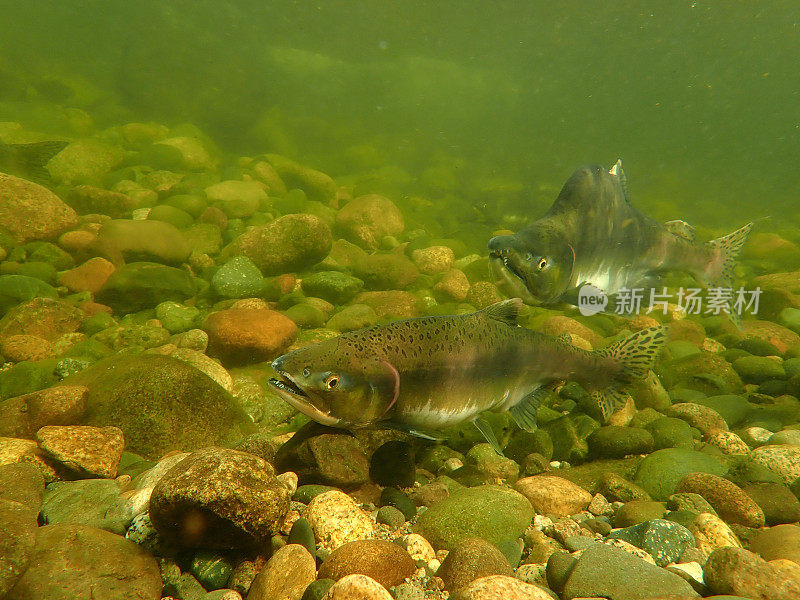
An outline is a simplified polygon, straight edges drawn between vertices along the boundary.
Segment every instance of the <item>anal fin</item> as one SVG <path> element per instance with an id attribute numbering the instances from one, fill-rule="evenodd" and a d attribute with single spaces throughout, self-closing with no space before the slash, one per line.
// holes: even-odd
<path id="1" fill-rule="evenodd" d="M 537 428 L 537 411 L 542 402 L 554 390 L 554 385 L 545 385 L 539 387 L 524 397 L 515 405 L 510 407 L 508 411 L 518 426 L 522 429 L 528 432 L 534 432 Z"/>
<path id="2" fill-rule="evenodd" d="M 473 422 L 476 427 L 486 440 L 499 455 L 504 456 L 498 440 L 488 422 L 480 417 L 476 417 Z"/>
<path id="3" fill-rule="evenodd" d="M 437 442 L 444 441 L 446 438 L 427 431 L 415 428 L 405 424 L 392 421 L 382 421 L 378 424 L 386 428 L 397 430 L 419 438 Z"/>
<path id="4" fill-rule="evenodd" d="M 609 387 L 602 390 L 590 394 L 591 401 L 595 410 L 601 415 L 603 423 L 606 423 L 613 414 L 625 405 L 630 397 L 627 393 L 613 387 Z"/>

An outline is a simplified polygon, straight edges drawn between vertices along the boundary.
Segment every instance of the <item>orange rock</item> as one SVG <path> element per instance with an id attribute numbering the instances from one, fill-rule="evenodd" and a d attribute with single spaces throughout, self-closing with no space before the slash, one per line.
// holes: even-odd
<path id="1" fill-rule="evenodd" d="M 12 362 L 31 361 L 41 360 L 54 357 L 55 353 L 51 343 L 46 340 L 36 336 L 30 335 L 11 335 L 0 339 L 0 354 L 7 360 Z"/>
<path id="2" fill-rule="evenodd" d="M 595 347 L 602 343 L 602 339 L 600 335 L 588 327 L 577 321 L 569 317 L 558 315 L 547 318 L 538 329 L 543 333 L 556 336 L 566 333 L 571 335 L 574 334 L 588 341 Z"/>
<path id="3" fill-rule="evenodd" d="M 0 321 L 0 339 L 15 335 L 28 335 L 37 336 L 47 340 L 53 340 L 65 333 L 71 333 L 79 329 L 86 315 L 76 308 L 62 301 L 48 298 L 36 298 L 11 309 Z"/>
<path id="4" fill-rule="evenodd" d="M 292 320 L 278 312 L 264 308 L 231 308 L 210 314 L 205 321 L 203 328 L 209 335 L 209 353 L 228 363 L 240 363 L 265 361 L 276 357 L 293 342 L 297 334 L 297 327 Z"/>
<path id="5" fill-rule="evenodd" d="M 96 233 L 85 230 L 69 231 L 61 235 L 58 240 L 58 245 L 63 249 L 71 253 L 82 252 L 87 250 L 89 246 L 95 242 L 96 238 Z"/>
<path id="6" fill-rule="evenodd" d="M 770 321 L 756 320 L 749 320 L 743 322 L 743 330 L 746 338 L 757 338 L 768 342 L 775 346 L 782 353 L 800 343 L 800 335 L 788 329 Z"/>
<path id="7" fill-rule="evenodd" d="M 81 304 L 77 307 L 89 316 L 92 316 L 101 312 L 104 312 L 108 314 L 113 314 L 113 309 L 106 305 L 94 302 L 88 301 Z"/>
<path id="8" fill-rule="evenodd" d="M 93 294 L 99 291 L 116 269 L 112 262 L 100 257 L 94 257 L 77 267 L 63 272 L 58 275 L 58 282 L 62 285 L 66 286 L 71 292 L 78 292 L 87 291 Z"/>
<path id="9" fill-rule="evenodd" d="M 413 293 L 396 290 L 391 290 L 389 291 L 378 291 L 362 292 L 356 296 L 354 303 L 365 304 L 373 309 L 379 318 L 411 318 L 418 315 L 418 299 Z"/>
<path id="10" fill-rule="evenodd" d="M 18 242 L 52 238 L 77 223 L 77 214 L 49 189 L 24 179 L 6 174 L 0 173 L 0 225 L 11 233 Z"/>
<path id="11" fill-rule="evenodd" d="M 76 426 L 44 426 L 35 435 L 41 449 L 54 459 L 68 468 L 79 473 L 114 479 L 124 448 L 124 438 L 121 429 L 111 426 L 106 427 Z"/>
<path id="12" fill-rule="evenodd" d="M 38 429 L 47 425 L 69 425 L 79 423 L 86 409 L 86 398 L 88 391 L 87 387 L 66 385 L 49 388 L 8 399 L 0 404 L 0 436 L 32 438 Z"/>

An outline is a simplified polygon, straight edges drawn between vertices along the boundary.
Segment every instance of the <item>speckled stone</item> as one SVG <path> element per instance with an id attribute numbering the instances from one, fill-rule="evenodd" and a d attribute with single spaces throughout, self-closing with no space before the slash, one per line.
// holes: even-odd
<path id="1" fill-rule="evenodd" d="M 513 577 L 502 575 L 491 575 L 476 580 L 452 596 L 452 600 L 553 600 L 551 593 L 541 586 L 527 583 Z"/>
<path id="2" fill-rule="evenodd" d="M 613 539 L 620 539 L 628 542 L 645 551 L 652 556 L 658 566 L 664 567 L 671 562 L 676 562 L 687 548 L 694 546 L 694 538 L 690 531 L 677 523 L 661 519 L 654 519 L 649 521 L 623 529 L 613 530 L 608 536 Z"/>
<path id="3" fill-rule="evenodd" d="M 755 449 L 751 454 L 752 459 L 757 463 L 762 465 L 781 476 L 785 484 L 790 485 L 800 476 L 800 446 L 784 444 L 785 445 L 766 445 Z"/>
<path id="4" fill-rule="evenodd" d="M 755 600 L 795 600 L 800 597 L 800 582 L 793 573 L 776 565 L 767 562 L 755 553 L 739 548 L 726 547 L 718 549 L 712 553 L 704 568 L 705 581 L 711 593 L 734 595 Z"/>
<path id="5" fill-rule="evenodd" d="M 750 447 L 736 433 L 729 431 L 718 430 L 713 432 L 708 436 L 707 440 L 709 444 L 719 449 L 726 455 L 747 455 L 750 451 Z"/>
<path id="6" fill-rule="evenodd" d="M 427 563 L 436 558 L 436 554 L 431 544 L 421 535 L 412 533 L 408 534 L 403 537 L 403 543 L 407 551 L 413 560 Z"/>
<path id="7" fill-rule="evenodd" d="M 708 513 L 702 513 L 694 519 L 689 529 L 695 537 L 696 547 L 708 557 L 716 549 L 729 546 L 734 547 L 741 548 L 742 545 L 738 538 L 728 525 L 718 517 Z"/>
<path id="8" fill-rule="evenodd" d="M 755 501 L 751 498 L 738 486 L 724 478 L 706 473 L 690 473 L 681 480 L 676 488 L 676 492 L 685 492 L 696 493 L 704 497 L 711 505 L 719 516 L 728 523 L 735 523 L 754 528 L 763 527 L 765 520 L 764 513 Z"/>
<path id="9" fill-rule="evenodd" d="M 116 427 L 75 426 L 47 426 L 40 428 L 36 435 L 40 448 L 59 462 L 70 469 L 79 473 L 113 479 L 117 473 L 117 468 L 125 445 L 122 431 Z"/>
<path id="10" fill-rule="evenodd" d="M 319 545 L 331 551 L 348 542 L 369 539 L 376 537 L 375 527 L 371 519 L 358 506 L 351 497 L 337 489 L 320 494 L 313 498 L 302 514 L 310 523 Z"/>
<path id="11" fill-rule="evenodd" d="M 754 500 L 764 512 L 766 524 L 770 526 L 786 523 L 797 523 L 800 519 L 800 502 L 790 489 L 783 484 L 767 482 L 755 483 L 746 485 L 741 489 Z"/>
<path id="12" fill-rule="evenodd" d="M 709 407 L 700 404 L 692 403 L 679 403 L 671 406 L 667 411 L 667 416 L 680 418 L 686 421 L 692 426 L 698 429 L 706 436 L 719 429 L 724 430 L 728 430 L 728 425 L 719 413 Z"/>

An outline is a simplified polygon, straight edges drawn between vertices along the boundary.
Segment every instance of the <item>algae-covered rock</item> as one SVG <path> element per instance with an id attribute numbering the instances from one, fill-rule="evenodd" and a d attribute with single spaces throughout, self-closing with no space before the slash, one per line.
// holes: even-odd
<path id="1" fill-rule="evenodd" d="M 247 256 L 237 256 L 225 263 L 212 277 L 212 286 L 219 295 L 228 298 L 237 298 L 256 297 L 260 295 L 265 285 L 265 281 L 260 271 Z"/>
<path id="2" fill-rule="evenodd" d="M 697 451 L 678 448 L 665 448 L 649 455 L 642 461 L 637 470 L 635 478 L 635 483 L 642 487 L 656 500 L 666 500 L 675 490 L 680 480 L 686 475 L 693 472 L 709 473 L 723 477 L 729 468 L 722 460 Z"/>
<path id="3" fill-rule="evenodd" d="M 211 204 L 221 210 L 230 218 L 244 218 L 252 216 L 259 208 L 261 204 L 268 202 L 268 196 L 261 182 L 228 180 L 213 185 L 205 189 L 206 196 Z"/>
<path id="4" fill-rule="evenodd" d="M 388 236 L 396 236 L 402 233 L 405 225 L 403 215 L 397 207 L 391 200 L 377 194 L 367 194 L 352 200 L 339 211 L 336 218 L 336 225 L 345 238 L 365 248 L 373 250 L 377 249 L 383 237 Z"/>
<path id="5" fill-rule="evenodd" d="M 151 354 L 135 355 L 116 355 L 100 361 L 65 381 L 71 385 L 83 385 L 87 387 L 85 423 L 101 427 L 112 425 L 120 428 L 124 434 L 127 450 L 152 459 L 158 458 L 172 450 L 188 451 L 214 444 L 219 444 L 238 428 L 247 428 L 247 420 L 230 394 L 205 374 L 186 362 L 165 355 Z"/>
<path id="6" fill-rule="evenodd" d="M 55 237 L 63 231 L 77 223 L 77 213 L 47 188 L 24 179 L 0 172 L 0 229 L 6 229 L 18 243 L 36 239 L 46 239 Z"/>
<path id="7" fill-rule="evenodd" d="M 110 145 L 94 139 L 84 139 L 72 142 L 63 150 L 49 161 L 47 167 L 54 181 L 65 184 L 88 183 L 97 183 L 103 175 L 112 170 L 124 160 L 125 152 L 122 148 Z"/>
<path id="8" fill-rule="evenodd" d="M 362 289 L 364 282 L 356 277 L 336 271 L 321 271 L 310 275 L 304 278 L 301 283 L 303 291 L 306 295 L 321 298 L 335 304 L 344 304 L 350 301 Z"/>
<path id="9" fill-rule="evenodd" d="M 38 298 L 49 298 L 53 299 L 58 297 L 58 292 L 50 285 L 36 278 L 23 275 L 11 274 L 0 275 L 0 312 L 4 313 L 21 302 Z"/>
<path id="10" fill-rule="evenodd" d="M 165 301 L 182 302 L 195 294 L 195 283 L 190 274 L 180 269 L 150 262 L 138 262 L 128 264 L 113 273 L 96 296 L 97 301 L 112 307 L 117 313 L 128 313 L 155 306 Z"/>
<path id="11" fill-rule="evenodd" d="M 744 388 L 740 377 L 728 362 L 720 355 L 708 352 L 701 352 L 673 360 L 660 363 L 656 366 L 656 371 L 665 387 L 669 389 L 680 387 L 698 390 L 708 395 L 731 394 L 739 394 L 743 392 Z"/>
<path id="12" fill-rule="evenodd" d="M 486 485 L 473 488 L 464 488 L 452 492 L 450 496 L 437 503 L 420 516 L 414 528 L 415 532 L 420 534 L 436 548 L 452 550 L 471 537 L 479 537 L 497 546 L 516 539 L 521 536 L 533 517 L 534 511 L 529 501 L 520 493 L 493 485 Z"/>
<path id="13" fill-rule="evenodd" d="M 154 220 L 137 220 L 117 219 L 105 222 L 99 231 L 96 242 L 96 248 L 114 263 L 142 261 L 150 261 L 173 265 L 179 265 L 188 258 L 191 249 L 179 229 L 170 223 Z"/>
<path id="14" fill-rule="evenodd" d="M 125 194 L 87 185 L 80 185 L 72 188 L 66 198 L 68 204 L 80 214 L 97 213 L 106 215 L 116 218 L 128 215 L 134 209 L 138 207 L 139 203 L 136 199 Z"/>
<path id="15" fill-rule="evenodd" d="M 275 275 L 310 267 L 322 260 L 331 251 L 332 237 L 329 227 L 316 216 L 307 214 L 291 214 L 284 216 L 269 224 L 252 227 L 236 239 L 225 251 L 230 255 L 243 254 L 252 260 L 265 275 Z"/>

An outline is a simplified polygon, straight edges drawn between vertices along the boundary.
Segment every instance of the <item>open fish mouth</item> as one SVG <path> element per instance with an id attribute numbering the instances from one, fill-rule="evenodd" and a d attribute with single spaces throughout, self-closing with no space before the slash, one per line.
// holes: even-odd
<path id="1" fill-rule="evenodd" d="M 490 253 L 489 267 L 496 284 L 500 287 L 505 287 L 507 292 L 512 296 L 521 297 L 525 303 L 533 305 L 540 304 L 540 300 L 532 295 L 526 284 L 526 278 L 519 268 L 511 258 L 510 250 L 497 250 Z"/>
<path id="2" fill-rule="evenodd" d="M 333 416 L 328 411 L 324 410 L 315 405 L 310 396 L 295 383 L 290 376 L 284 373 L 279 373 L 280 378 L 270 378 L 269 383 L 272 388 L 288 403 L 300 412 L 317 422 L 324 425 L 331 426 L 337 426 L 342 420 Z"/>

